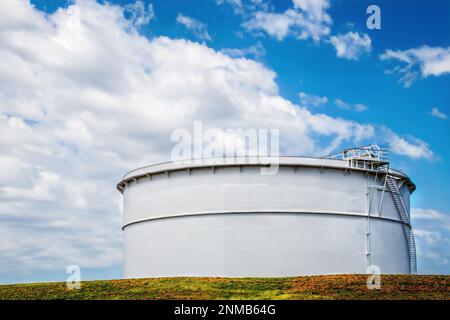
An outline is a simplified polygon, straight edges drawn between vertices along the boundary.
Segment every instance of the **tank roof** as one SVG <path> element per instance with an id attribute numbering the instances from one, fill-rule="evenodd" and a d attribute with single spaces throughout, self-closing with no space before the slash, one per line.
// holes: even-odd
<path id="1" fill-rule="evenodd" d="M 347 171 L 350 170 L 376 173 L 379 169 L 374 170 L 373 161 L 369 161 L 362 159 L 338 159 L 326 157 L 310 157 L 288 156 L 273 157 L 247 156 L 241 157 L 230 157 L 202 159 L 184 160 L 158 163 L 138 168 L 126 173 L 117 186 L 119 191 L 123 191 L 121 186 L 131 180 L 155 174 L 189 169 L 227 167 L 256 166 L 268 166 L 272 163 L 281 166 L 304 167 L 329 168 Z M 397 178 L 405 179 L 408 184 L 411 194 L 415 189 L 415 185 L 407 175 L 401 171 L 389 168 L 389 174 Z M 385 165 L 385 162 L 380 162 L 380 165 Z M 355 167 L 355 163 L 360 165 Z"/>

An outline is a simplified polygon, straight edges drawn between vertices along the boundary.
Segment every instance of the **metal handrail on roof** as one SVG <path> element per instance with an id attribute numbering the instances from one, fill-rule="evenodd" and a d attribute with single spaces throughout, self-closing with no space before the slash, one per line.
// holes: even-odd
<path id="1" fill-rule="evenodd" d="M 389 152 L 387 148 L 374 144 L 369 145 L 355 148 L 345 149 L 336 154 L 329 155 L 327 158 L 335 159 L 348 160 L 362 160 L 372 162 L 385 163 L 389 163 Z"/>

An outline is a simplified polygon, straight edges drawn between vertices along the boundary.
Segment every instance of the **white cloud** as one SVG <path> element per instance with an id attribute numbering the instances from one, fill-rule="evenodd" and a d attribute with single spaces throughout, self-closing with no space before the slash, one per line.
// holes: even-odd
<path id="1" fill-rule="evenodd" d="M 315 107 L 323 105 L 328 104 L 329 100 L 328 97 L 310 94 L 303 92 L 299 92 L 300 104 L 306 107 Z M 368 111 L 368 107 L 365 105 L 360 103 L 352 104 L 344 101 L 338 98 L 334 100 L 334 104 L 341 109 L 346 110 L 350 110 L 360 112 Z"/>
<path id="2" fill-rule="evenodd" d="M 415 237 L 420 239 L 424 239 L 427 243 L 428 244 L 432 244 L 442 241 L 442 236 L 440 232 L 436 231 L 429 231 L 415 228 L 413 232 Z"/>
<path id="3" fill-rule="evenodd" d="M 329 17 L 326 11 L 329 7 L 329 1 L 327 0 L 293 0 L 294 7 L 303 11 L 307 14 L 311 16 L 315 21 L 325 21 L 329 19 Z"/>
<path id="4" fill-rule="evenodd" d="M 400 62 L 403 66 L 398 65 L 393 69 L 388 71 L 388 73 L 396 73 L 400 75 L 400 82 L 403 83 L 405 87 L 410 87 L 420 74 L 424 78 L 431 76 L 440 76 L 450 73 L 450 48 L 422 46 L 422 47 L 405 50 L 403 51 L 399 50 L 395 51 L 390 49 L 386 50 L 380 57 L 381 60 L 394 60 Z"/>
<path id="5" fill-rule="evenodd" d="M 235 13 L 240 14 L 242 14 L 244 9 L 241 0 L 216 0 L 216 4 L 219 5 L 230 4 L 232 7 Z"/>
<path id="6" fill-rule="evenodd" d="M 434 156 L 432 152 L 427 143 L 419 139 L 411 137 L 401 137 L 390 130 L 386 129 L 384 134 L 386 135 L 389 143 L 389 147 L 390 151 L 398 154 L 407 156 L 413 158 L 423 158 L 430 159 Z"/>
<path id="7" fill-rule="evenodd" d="M 153 17 L 154 17 L 154 13 L 153 6 L 150 2 L 147 7 L 147 9 L 142 1 L 136 1 L 135 3 L 131 3 L 124 6 L 124 13 L 127 15 L 131 15 L 127 18 L 137 27 L 138 27 L 142 25 L 148 24 Z"/>
<path id="8" fill-rule="evenodd" d="M 446 213 L 431 209 L 413 208 L 412 211 L 412 218 L 416 220 L 421 220 L 438 221 L 440 225 L 441 226 L 445 228 L 449 231 L 450 231 L 450 215 Z"/>
<path id="9" fill-rule="evenodd" d="M 351 110 L 359 112 L 367 111 L 368 109 L 369 108 L 365 105 L 360 103 L 352 104 L 344 101 L 340 99 L 335 99 L 334 102 L 335 105 L 342 109 L 347 110 Z"/>
<path id="10" fill-rule="evenodd" d="M 328 98 L 325 96 L 321 96 L 310 94 L 304 92 L 300 92 L 299 94 L 300 102 L 301 105 L 306 107 L 309 106 L 318 106 L 323 105 L 328 103 Z"/>
<path id="11" fill-rule="evenodd" d="M 267 11 L 272 9 L 273 7 L 272 2 L 271 4 L 270 0 L 251 0 L 249 5 L 247 6 L 252 10 L 260 10 Z"/>
<path id="12" fill-rule="evenodd" d="M 224 5 L 226 3 L 230 4 L 230 5 L 238 7 L 242 7 L 242 4 L 241 0 L 216 0 L 216 4 L 219 5 Z"/>
<path id="13" fill-rule="evenodd" d="M 273 8 L 273 6 L 270 0 L 251 0 L 247 1 L 235 0 L 216 0 L 216 5 L 223 5 L 227 4 L 231 6 L 235 14 L 244 16 L 248 16 L 252 12 L 260 10 L 267 11 Z"/>
<path id="14" fill-rule="evenodd" d="M 258 58 L 265 55 L 266 53 L 265 49 L 259 41 L 257 44 L 249 46 L 250 47 L 240 48 L 225 48 L 220 50 L 220 52 L 234 58 L 239 57 L 249 57 Z"/>
<path id="15" fill-rule="evenodd" d="M 187 29 L 192 31 L 197 38 L 204 40 L 211 40 L 211 38 L 207 30 L 206 25 L 193 18 L 180 14 L 177 15 L 176 22 L 186 27 Z"/>
<path id="16" fill-rule="evenodd" d="M 444 257 L 438 252 L 429 251 L 425 253 L 425 256 L 430 259 L 435 261 L 440 264 L 445 265 L 446 265 L 449 263 L 449 259 L 448 259 Z"/>
<path id="17" fill-rule="evenodd" d="M 440 119 L 445 120 L 448 118 L 447 114 L 444 114 L 446 113 L 440 111 L 438 108 L 434 107 L 431 110 L 431 114 L 432 116 Z"/>
<path id="18" fill-rule="evenodd" d="M 356 32 L 349 32 L 343 35 L 331 36 L 330 41 L 336 50 L 337 56 L 343 58 L 351 60 L 358 60 L 363 53 L 367 53 L 371 51 L 371 41 L 370 37 L 366 34 L 361 35 Z"/>
<path id="19" fill-rule="evenodd" d="M 289 10 L 284 14 L 272 13 L 261 11 L 255 13 L 253 18 L 242 25 L 249 30 L 256 30 L 260 29 L 265 31 L 268 34 L 278 39 L 278 40 L 282 40 L 289 34 L 291 26 L 294 24 L 294 17 L 292 16 L 296 14 L 294 10 Z"/>
<path id="20" fill-rule="evenodd" d="M 161 37 L 149 40 L 136 31 L 136 21 L 126 19 L 122 7 L 88 0 L 78 1 L 51 14 L 40 12 L 25 1 L 3 0 L 0 4 L 0 145 L 2 152 L 0 164 L 9 167 L 0 173 L 0 271 L 2 275 L 42 269 L 63 270 L 69 264 L 77 264 L 82 267 L 103 267 L 121 263 L 121 198 L 114 186 L 127 170 L 154 162 L 169 160 L 172 130 L 179 128 L 192 128 L 193 120 L 203 120 L 205 126 L 220 128 L 280 128 L 282 153 L 321 155 L 329 153 L 344 143 L 351 144 L 374 137 L 374 126 L 314 113 L 280 96 L 273 71 L 250 59 L 235 59 L 198 43 Z"/>
<path id="21" fill-rule="evenodd" d="M 263 10 L 254 12 L 252 18 L 243 23 L 243 27 L 249 30 L 261 30 L 274 37 L 278 40 L 282 40 L 289 35 L 292 35 L 299 39 L 306 39 L 311 38 L 316 42 L 329 34 L 332 20 L 326 11 L 329 6 L 328 0 L 315 1 L 305 0 L 295 0 L 293 8 L 288 9 L 283 13 L 270 12 Z"/>
<path id="22" fill-rule="evenodd" d="M 448 265 L 450 260 L 450 253 L 448 250 L 450 243 L 450 214 L 433 209 L 416 208 L 412 208 L 411 215 L 418 257 L 419 271 L 422 273 L 442 273 L 442 265 Z"/>

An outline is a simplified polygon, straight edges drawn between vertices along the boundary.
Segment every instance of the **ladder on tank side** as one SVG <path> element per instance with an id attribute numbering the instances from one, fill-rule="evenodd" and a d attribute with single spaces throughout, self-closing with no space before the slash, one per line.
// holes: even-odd
<path id="1" fill-rule="evenodd" d="M 409 217 L 406 206 L 395 181 L 393 177 L 386 172 L 386 183 L 391 193 L 396 207 L 400 215 L 401 221 L 403 222 L 403 226 L 405 237 L 407 241 L 409 254 L 409 258 L 410 274 L 417 274 L 416 250 L 414 238 Z"/>

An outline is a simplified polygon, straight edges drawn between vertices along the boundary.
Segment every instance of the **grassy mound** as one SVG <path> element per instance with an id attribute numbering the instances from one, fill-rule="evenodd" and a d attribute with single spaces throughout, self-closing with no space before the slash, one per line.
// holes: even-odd
<path id="1" fill-rule="evenodd" d="M 450 276 L 382 275 L 380 289 L 369 290 L 366 285 L 367 275 L 331 275 L 329 276 L 307 276 L 284 278 L 198 278 L 190 277 L 89 281 L 81 282 L 81 290 L 68 290 L 64 282 L 0 285 L 0 300 L 5 299 L 445 299 L 450 300 Z"/>

